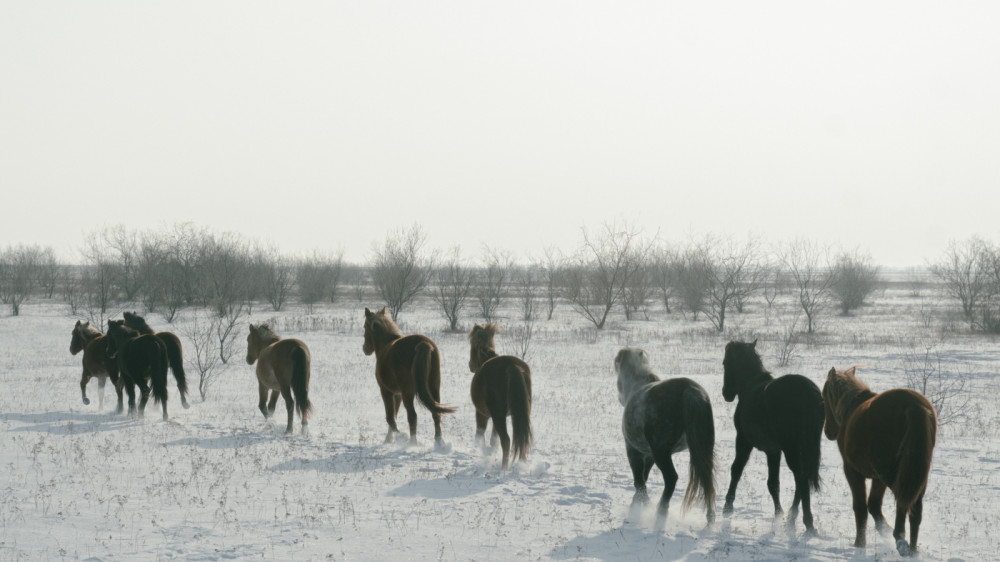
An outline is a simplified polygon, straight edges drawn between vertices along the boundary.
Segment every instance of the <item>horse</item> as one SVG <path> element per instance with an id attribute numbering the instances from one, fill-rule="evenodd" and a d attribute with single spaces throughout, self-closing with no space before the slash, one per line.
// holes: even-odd
<path id="1" fill-rule="evenodd" d="M 727 515 L 732 513 L 736 489 L 752 450 L 756 448 L 764 452 L 767 459 L 768 473 L 767 486 L 773 502 L 776 517 L 782 513 L 779 495 L 779 472 L 782 452 L 795 481 L 795 493 L 788 520 L 789 528 L 794 526 L 800 502 L 802 506 L 803 520 L 808 534 L 816 534 L 810 503 L 810 491 L 819 491 L 820 441 L 824 419 L 823 400 L 818 386 L 806 377 L 791 373 L 774 379 L 764 367 L 756 348 L 757 340 L 751 343 L 731 341 L 725 346 L 723 397 L 728 403 L 739 397 L 734 417 L 736 432 L 736 454 L 731 467 L 731 478 L 723 513 Z"/>
<path id="2" fill-rule="evenodd" d="M 530 367 L 521 359 L 509 355 L 498 356 L 494 347 L 494 336 L 498 330 L 495 324 L 487 323 L 484 327 L 476 324 L 469 333 L 470 351 L 469 369 L 474 375 L 471 382 L 470 393 L 476 412 L 476 442 L 485 445 L 485 433 L 488 421 L 493 420 L 492 446 L 498 436 L 502 447 L 502 468 L 508 469 L 512 441 L 506 427 L 506 417 L 510 414 L 513 433 L 513 458 L 524 460 L 533 440 L 530 418 L 532 399 L 531 374 Z"/>
<path id="3" fill-rule="evenodd" d="M 91 400 L 87 397 L 86 388 L 91 378 L 98 377 L 98 384 L 99 409 L 103 409 L 104 393 L 106 382 L 110 378 L 116 390 L 118 401 L 116 413 L 123 413 L 123 387 L 119 375 L 116 361 L 104 353 L 107 343 L 103 334 L 87 322 L 77 321 L 72 332 L 70 348 L 71 355 L 75 355 L 83 351 L 82 363 L 83 369 L 80 384 L 83 403 L 88 406 Z"/>
<path id="4" fill-rule="evenodd" d="M 153 334 L 164 343 L 167 351 L 169 366 L 177 384 L 183 408 L 188 409 L 186 377 L 183 364 L 181 340 L 172 332 L 156 332 L 146 323 L 145 319 L 134 312 L 125 311 L 123 315 L 125 326 L 135 330 L 142 334 Z"/>
<path id="5" fill-rule="evenodd" d="M 285 434 L 291 434 L 293 430 L 293 413 L 296 409 L 301 417 L 303 433 L 307 430 L 309 414 L 313 411 L 308 395 L 310 376 L 311 355 L 305 343 L 295 338 L 281 339 L 266 323 L 258 326 L 251 324 L 247 338 L 247 363 L 251 365 L 257 362 L 256 371 L 259 388 L 259 408 L 266 419 L 274 413 L 279 393 L 284 399 L 287 411 L 287 423 Z M 272 395 L 268 402 L 268 390 Z"/>
<path id="6" fill-rule="evenodd" d="M 937 415 L 931 403 L 921 394 L 909 389 L 893 389 L 877 394 L 855 377 L 857 368 L 853 367 L 844 372 L 831 368 L 822 391 L 825 413 L 825 434 L 831 440 L 836 440 L 844 463 L 844 473 L 851 491 L 856 525 L 855 547 L 864 547 L 866 543 L 866 526 L 868 514 L 872 515 L 878 532 L 886 529 L 886 521 L 881 508 L 886 487 L 891 489 L 896 500 L 896 515 L 893 535 L 899 555 L 906 556 L 916 553 L 919 528 L 922 518 L 922 502 L 928 479 L 937 429 Z M 910 539 L 908 545 L 905 539 L 905 521 L 908 513 L 910 524 Z M 866 503 L 866 479 L 872 479 L 871 490 Z"/>
<path id="7" fill-rule="evenodd" d="M 124 379 L 124 385 L 129 397 L 129 415 L 136 415 L 135 389 L 137 385 L 141 392 L 141 399 L 138 409 L 138 416 L 142 417 L 149 398 L 151 385 L 154 403 L 161 403 L 164 420 L 168 419 L 167 406 L 167 379 L 168 361 L 166 349 L 162 341 L 150 334 L 139 334 L 136 330 L 126 327 L 123 320 L 111 320 L 108 325 L 106 353 L 108 357 L 116 358 L 120 376 Z"/>
<path id="8" fill-rule="evenodd" d="M 647 352 L 637 348 L 622 348 L 615 357 L 614 366 L 616 372 L 619 401 L 624 407 L 622 426 L 628 460 L 632 471 L 635 489 L 632 506 L 644 504 L 648 501 L 646 483 L 653 464 L 657 466 L 664 478 L 665 487 L 657 508 L 656 527 L 662 529 L 666 520 L 669 500 L 673 494 L 679 476 L 671 460 L 674 453 L 689 450 L 689 480 L 682 505 L 685 511 L 700 498 L 704 504 L 709 525 L 714 521 L 715 484 L 714 477 L 715 433 L 712 406 L 707 393 L 697 382 L 683 377 L 661 380 L 650 370 Z"/>
<path id="9" fill-rule="evenodd" d="M 365 312 L 363 352 L 368 356 L 376 355 L 375 373 L 384 405 L 386 418 L 389 427 L 384 443 L 391 443 L 399 431 L 395 420 L 401 401 L 405 407 L 410 433 L 410 442 L 416 444 L 417 415 L 414 405 L 415 396 L 431 413 L 435 428 L 435 440 L 438 445 L 443 445 L 441 426 L 441 414 L 454 413 L 455 409 L 440 403 L 440 354 L 435 342 L 423 335 L 403 335 L 384 307 L 374 313 L 366 307 Z"/>

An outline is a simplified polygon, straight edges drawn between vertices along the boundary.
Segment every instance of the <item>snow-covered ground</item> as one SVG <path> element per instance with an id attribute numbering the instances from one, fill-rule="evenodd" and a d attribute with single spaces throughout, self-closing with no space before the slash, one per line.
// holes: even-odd
<path id="1" fill-rule="evenodd" d="M 931 349 L 943 369 L 968 377 L 965 416 L 940 429 L 925 505 L 919 545 L 925 559 L 981 560 L 997 558 L 1000 551 L 1000 402 L 997 398 L 1000 351 L 997 340 L 954 331 L 945 317 L 950 304 L 929 293 L 917 297 L 903 288 L 888 290 L 853 317 L 821 316 L 817 336 L 796 346 L 790 366 L 776 367 L 780 334 L 795 314 L 790 302 L 774 311 L 755 301 L 743 315 L 732 314 L 725 335 L 655 306 L 649 321 L 623 321 L 599 333 L 563 304 L 552 321 L 537 321 L 529 358 L 534 375 L 533 427 L 537 444 L 528 461 L 502 473 L 498 451 L 485 455 L 474 446 L 474 413 L 469 398 L 468 345 L 464 333 L 448 333 L 429 300 L 402 312 L 401 328 L 435 338 L 443 352 L 442 401 L 460 408 L 444 420 L 445 449 L 435 450 L 429 413 L 418 408 L 420 445 L 382 444 L 386 429 L 374 374 L 374 359 L 362 354 L 362 309 L 375 303 L 343 302 L 307 313 L 295 304 L 278 314 L 258 306 L 252 321 L 272 320 L 281 336 L 302 338 L 311 348 L 313 361 L 310 395 L 316 409 L 308 433 L 284 437 L 283 402 L 277 423 L 266 423 L 257 408 L 257 384 L 240 347 L 203 402 L 194 390 L 190 410 L 181 409 L 171 377 L 171 419 L 164 423 L 152 402 L 143 421 L 114 414 L 111 386 L 99 410 L 95 380 L 90 385 L 91 406 L 83 406 L 79 394 L 80 357 L 68 353 L 74 319 L 60 303 L 26 305 L 20 317 L 0 317 L 0 559 L 279 559 L 418 560 L 599 559 L 889 559 L 898 557 L 891 540 L 869 529 L 869 547 L 855 550 L 850 497 L 835 444 L 823 438 L 822 489 L 812 500 L 819 536 L 805 538 L 800 520 L 792 531 L 772 516 L 763 454 L 754 452 L 740 485 L 733 515 L 706 528 L 703 510 L 680 511 L 680 495 L 687 483 L 687 453 L 674 455 L 680 478 L 664 533 L 655 531 L 650 510 L 637 522 L 625 523 L 633 490 L 621 435 L 612 359 L 624 344 L 646 348 L 660 377 L 687 375 L 702 384 L 712 397 L 717 435 L 717 506 L 720 510 L 733 456 L 733 405 L 721 400 L 723 346 L 731 338 L 760 338 L 765 365 L 777 374 L 798 371 L 820 384 L 829 368 L 861 365 L 858 375 L 877 391 L 903 385 L 906 361 Z M 146 316 L 152 327 L 180 333 L 192 315 L 183 313 L 171 327 L 157 313 Z M 787 509 L 792 499 L 792 474 L 782 467 L 782 501 Z M 655 469 L 649 483 L 654 501 L 662 490 L 662 479 Z M 198 376 L 187 347 L 187 369 L 193 390 Z M 502 333 L 497 339 L 500 353 L 513 349 Z M 884 507 L 891 520 L 895 502 L 889 493 Z"/>

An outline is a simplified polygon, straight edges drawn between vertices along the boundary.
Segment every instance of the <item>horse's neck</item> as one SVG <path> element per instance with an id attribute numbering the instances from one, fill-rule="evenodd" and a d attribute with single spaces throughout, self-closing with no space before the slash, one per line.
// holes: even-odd
<path id="1" fill-rule="evenodd" d="M 751 390 L 768 383 L 774 380 L 774 378 L 769 371 L 762 368 L 760 370 L 756 370 L 747 375 L 744 390 Z"/>
<path id="2" fill-rule="evenodd" d="M 643 373 L 640 373 L 630 377 L 625 378 L 622 382 L 622 386 L 621 390 L 626 399 L 640 389 L 651 383 L 658 382 L 660 379 L 654 374 L 650 372 Z"/>
<path id="3" fill-rule="evenodd" d="M 866 387 L 852 387 L 844 392 L 837 404 L 837 408 L 839 415 L 841 426 L 845 423 L 848 417 L 862 404 L 877 394 Z"/>

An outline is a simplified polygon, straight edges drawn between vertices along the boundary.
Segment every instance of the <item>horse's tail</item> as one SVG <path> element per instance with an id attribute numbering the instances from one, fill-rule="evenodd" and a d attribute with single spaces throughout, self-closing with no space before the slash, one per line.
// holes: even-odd
<path id="1" fill-rule="evenodd" d="M 507 367 L 508 397 L 508 406 L 510 411 L 513 434 L 512 443 L 513 450 L 512 457 L 524 460 L 532 444 L 533 436 L 530 420 L 531 398 L 527 386 L 524 372 L 514 364 Z"/>
<path id="2" fill-rule="evenodd" d="M 165 344 L 170 369 L 174 376 L 183 405 L 187 407 L 187 397 L 188 391 L 183 363 L 182 348 L 179 340 L 173 333 L 165 332 L 160 339 Z"/>
<path id="3" fill-rule="evenodd" d="M 440 385 L 440 364 L 437 350 L 430 342 L 422 341 L 416 345 L 412 369 L 416 391 L 421 403 L 431 412 L 435 414 L 448 413 L 454 413 L 456 409 L 440 404 L 430 393 L 429 381 L 432 373 L 438 373 L 437 381 Z"/>
<path id="4" fill-rule="evenodd" d="M 906 408 L 903 414 L 906 428 L 898 450 L 897 459 L 898 468 L 895 483 L 892 490 L 897 502 L 897 509 L 910 509 L 917 499 L 923 495 L 927 483 L 936 436 L 937 420 L 932 407 L 914 405 Z"/>
<path id="5" fill-rule="evenodd" d="M 822 401 L 822 397 L 816 388 L 816 401 L 814 407 L 804 406 L 802 413 L 802 422 L 800 426 L 798 448 L 802 472 L 810 489 L 817 492 L 820 488 L 821 440 L 825 417 L 825 413 Z"/>
<path id="6" fill-rule="evenodd" d="M 292 370 L 291 389 L 294 396 L 295 405 L 299 414 L 305 419 L 312 410 L 312 406 L 308 396 L 308 387 L 309 359 L 306 351 L 302 346 L 297 346 L 291 350 Z"/>
<path id="7" fill-rule="evenodd" d="M 148 364 L 150 380 L 154 399 L 154 404 L 166 404 L 168 396 L 167 383 L 167 374 L 169 362 L 166 347 L 161 341 L 153 336 L 143 336 L 151 338 L 154 345 L 154 352 L 150 354 L 149 364 Z"/>
<path id="8" fill-rule="evenodd" d="M 706 393 L 699 387 L 692 387 L 684 390 L 683 401 L 685 432 L 690 457 L 689 468 L 689 481 L 681 507 L 686 510 L 699 499 L 703 501 L 710 514 L 714 512 L 715 492 L 715 470 L 714 466 L 715 444 L 714 418 L 711 403 Z"/>

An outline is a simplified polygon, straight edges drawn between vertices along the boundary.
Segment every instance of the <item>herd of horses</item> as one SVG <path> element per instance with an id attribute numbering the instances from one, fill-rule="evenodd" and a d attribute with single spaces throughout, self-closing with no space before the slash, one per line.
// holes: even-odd
<path id="1" fill-rule="evenodd" d="M 723 514 L 731 515 L 739 482 L 753 448 L 765 453 L 768 470 L 767 485 L 777 517 L 783 513 L 778 491 L 781 456 L 794 476 L 795 490 L 787 523 L 793 528 L 801 505 L 806 534 L 815 534 L 809 494 L 819 490 L 820 434 L 837 442 L 851 494 L 856 526 L 855 547 L 865 547 L 867 519 L 870 513 L 879 532 L 888 530 L 881 506 L 886 489 L 891 489 L 896 500 L 896 515 L 892 535 L 902 556 L 915 553 L 937 427 L 936 411 L 923 395 L 908 389 L 895 389 L 877 394 L 856 377 L 856 369 L 830 370 L 822 390 L 805 376 L 790 374 L 775 378 L 764 367 L 754 342 L 728 342 L 723 361 L 723 399 L 737 402 L 735 414 L 736 448 Z M 681 377 L 660 380 L 651 370 L 644 349 L 621 348 L 614 360 L 620 402 L 624 408 L 622 429 L 635 489 L 631 507 L 638 508 L 648 502 L 646 483 L 654 464 L 666 482 L 656 510 L 656 526 L 663 527 L 678 477 L 671 455 L 689 450 L 689 479 L 682 506 L 703 503 L 709 523 L 715 520 L 715 425 L 710 397 L 696 381 Z M 167 370 L 173 372 L 184 408 L 189 406 L 180 340 L 170 332 L 154 332 L 138 314 L 126 312 L 122 320 L 109 321 L 107 335 L 79 320 L 72 331 L 71 354 L 83 353 L 83 373 L 80 385 L 84 404 L 90 403 L 85 390 L 90 379 L 97 376 L 101 403 L 107 379 L 113 381 L 118 397 L 117 413 L 124 412 L 123 389 L 129 396 L 129 414 L 141 417 L 151 394 L 167 419 Z M 404 335 L 384 308 L 375 311 L 365 308 L 363 353 L 375 356 L 375 376 L 383 400 L 388 428 L 386 443 L 393 442 L 399 432 L 396 421 L 401 403 L 406 409 L 410 440 L 416 442 L 417 418 L 415 399 L 432 414 L 436 445 L 443 445 L 441 416 L 456 411 L 440 402 L 440 352 L 434 341 L 422 335 Z M 475 325 L 468 337 L 470 344 L 471 397 L 476 415 L 476 443 L 485 449 L 485 432 L 492 419 L 491 449 L 500 441 L 503 469 L 509 468 L 511 460 L 525 459 L 532 446 L 533 434 L 530 420 L 532 392 L 530 367 L 519 358 L 497 354 L 494 346 L 495 324 Z M 280 394 L 287 408 L 286 434 L 293 431 L 293 412 L 298 411 L 304 431 L 312 408 L 308 395 L 311 357 L 307 345 L 298 339 L 281 339 L 268 325 L 249 325 L 246 362 L 256 365 L 261 411 L 266 419 L 272 417 Z M 910 524 L 908 543 L 904 535 L 907 516 Z M 511 417 L 512 435 L 507 430 L 506 417 Z M 136 406 L 136 386 L 141 400 Z"/>

